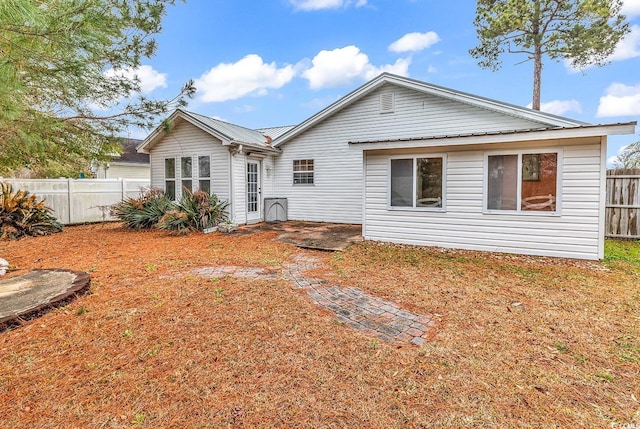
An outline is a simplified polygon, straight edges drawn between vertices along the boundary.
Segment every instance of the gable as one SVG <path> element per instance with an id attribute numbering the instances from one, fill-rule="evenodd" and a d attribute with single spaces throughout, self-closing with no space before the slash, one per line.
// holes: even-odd
<path id="1" fill-rule="evenodd" d="M 443 117 L 444 122 L 454 119 L 462 119 L 461 126 L 475 122 L 479 125 L 481 130 L 485 126 L 489 127 L 490 132 L 503 131 L 513 131 L 527 129 L 570 127 L 586 125 L 582 122 L 465 93 L 399 76 L 384 73 L 350 93 L 279 137 L 274 142 L 274 146 L 278 147 L 322 122 L 348 108 L 377 93 L 376 101 L 378 114 L 382 106 L 386 114 L 393 115 L 399 113 L 405 114 L 408 110 L 396 109 L 396 103 L 402 100 L 394 98 L 396 90 L 391 90 L 392 96 L 380 98 L 379 92 L 384 88 L 394 87 L 398 90 L 404 90 L 405 94 L 414 93 L 424 105 L 424 110 L 443 102 L 448 102 L 449 110 L 466 111 L 468 115 L 453 115 L 449 118 Z M 474 115 L 469 115 L 470 111 L 468 107 L 474 107 Z M 414 104 L 410 110 L 414 113 L 418 105 Z M 487 112 L 498 114 L 489 116 Z M 416 138 L 415 134 L 409 138 Z M 496 125 L 502 123 L 501 127 Z"/>

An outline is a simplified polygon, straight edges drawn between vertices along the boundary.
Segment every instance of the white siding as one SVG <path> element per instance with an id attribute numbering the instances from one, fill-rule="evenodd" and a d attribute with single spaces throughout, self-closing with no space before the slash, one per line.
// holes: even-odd
<path id="1" fill-rule="evenodd" d="M 116 179 L 120 178 L 127 179 L 131 179 L 150 180 L 150 169 L 149 165 L 127 165 L 123 164 L 111 163 L 105 173 L 103 173 L 103 178 L 112 179 Z"/>
<path id="2" fill-rule="evenodd" d="M 240 224 L 245 224 L 247 220 L 246 213 L 246 171 L 246 156 L 242 154 L 234 154 L 231 160 L 232 182 L 233 193 L 231 210 L 232 216 L 232 220 Z"/>
<path id="3" fill-rule="evenodd" d="M 436 136 L 450 134 L 513 130 L 540 126 L 541 125 L 457 102 L 443 99 L 393 85 L 385 85 L 282 145 L 283 153 L 276 160 L 274 185 L 278 197 L 288 197 L 288 219 L 352 223 L 362 223 L 362 195 L 363 191 L 362 174 L 363 163 L 362 150 L 347 143 L 353 141 Z M 314 185 L 292 185 L 292 162 L 297 159 L 314 159 Z M 393 113 L 380 113 L 379 96 L 384 93 L 394 93 L 395 106 Z"/>
<path id="4" fill-rule="evenodd" d="M 601 174 L 601 148 L 599 139 L 558 142 L 550 147 L 562 147 L 560 215 L 530 214 L 483 214 L 484 151 L 494 150 L 513 149 L 514 145 L 489 145 L 469 150 L 449 150 L 447 157 L 446 212 L 388 210 L 387 196 L 389 156 L 398 152 L 371 152 L 366 155 L 365 239 L 424 245 L 538 255 L 591 259 L 598 259 L 600 231 L 599 221 Z M 542 147 L 540 144 L 518 144 L 518 148 Z M 429 150 L 441 153 L 444 148 Z M 430 152 L 421 149 L 420 154 Z"/>
<path id="5" fill-rule="evenodd" d="M 211 192 L 215 193 L 221 200 L 229 200 L 230 195 L 229 170 L 229 159 L 230 155 L 227 147 L 223 146 L 222 142 L 196 127 L 184 121 L 176 121 L 175 128 L 152 147 L 150 151 L 151 175 L 151 185 L 164 190 L 164 158 L 176 157 L 176 189 L 180 188 L 180 161 L 179 157 L 193 156 L 194 187 L 197 186 L 197 177 L 198 155 L 211 155 Z"/>

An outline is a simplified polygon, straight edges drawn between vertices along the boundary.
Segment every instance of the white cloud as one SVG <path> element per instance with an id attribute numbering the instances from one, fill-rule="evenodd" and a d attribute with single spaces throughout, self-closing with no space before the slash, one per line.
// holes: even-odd
<path id="1" fill-rule="evenodd" d="M 390 51 L 399 53 L 406 52 L 416 52 L 427 48 L 440 41 L 439 36 L 434 32 L 430 31 L 425 33 L 421 33 L 415 32 L 406 34 L 391 44 L 388 48 Z"/>
<path id="2" fill-rule="evenodd" d="M 275 62 L 268 64 L 263 62 L 262 58 L 255 54 L 250 54 L 235 63 L 222 63 L 212 68 L 194 82 L 200 96 L 200 100 L 204 102 L 219 102 L 241 98 L 249 94 L 264 95 L 271 89 L 278 89 L 292 80 L 296 73 L 294 66 L 288 65 L 279 69 Z"/>
<path id="3" fill-rule="evenodd" d="M 355 1 L 351 0 L 290 0 L 290 2 L 294 7 L 295 9 L 305 11 L 310 11 L 328 9 L 334 9 L 345 8 L 354 4 L 355 7 L 361 7 L 367 5 L 367 0 L 359 0 Z"/>
<path id="4" fill-rule="evenodd" d="M 356 79 L 365 80 L 371 79 L 383 72 L 387 72 L 405 76 L 408 76 L 408 70 L 411 60 L 402 58 L 397 60 L 395 64 L 389 64 L 378 67 L 371 64 L 367 55 L 361 51 L 358 47 L 352 45 L 342 48 L 338 48 L 330 51 L 326 50 L 320 51 L 312 60 L 312 66 L 303 72 L 302 76 L 308 80 L 310 85 L 311 89 L 318 89 L 337 86 L 346 85 Z"/>
<path id="5" fill-rule="evenodd" d="M 165 88 L 167 87 L 166 78 L 166 74 L 160 73 L 148 65 L 143 65 L 135 69 L 129 68 L 118 70 L 110 69 L 105 72 L 105 77 L 123 76 L 131 79 L 138 78 L 140 82 L 141 93 L 149 93 L 160 87 Z"/>
<path id="6" fill-rule="evenodd" d="M 569 100 L 555 100 L 548 102 L 541 103 L 540 110 L 544 112 L 556 115 L 563 115 L 568 112 L 571 111 L 578 113 L 582 113 L 582 108 L 580 103 L 574 99 Z M 531 109 L 532 105 L 530 102 L 527 107 Z"/>
<path id="7" fill-rule="evenodd" d="M 621 12 L 628 17 L 632 17 L 640 15 L 640 0 L 624 0 Z"/>
<path id="8" fill-rule="evenodd" d="M 613 83 L 606 89 L 606 95 L 602 96 L 600 100 L 596 115 L 598 117 L 625 116 L 640 115 L 640 83 L 634 86 L 630 86 L 619 83 Z"/>
<path id="9" fill-rule="evenodd" d="M 435 66 L 431 65 L 429 65 L 427 71 L 427 72 L 431 74 L 439 72 L 438 71 L 438 70 Z"/>

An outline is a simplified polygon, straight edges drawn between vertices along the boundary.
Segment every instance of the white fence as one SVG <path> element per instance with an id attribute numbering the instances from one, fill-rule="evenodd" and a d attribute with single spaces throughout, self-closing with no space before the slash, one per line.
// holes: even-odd
<path id="1" fill-rule="evenodd" d="M 92 222 L 101 222 L 115 219 L 109 216 L 108 206 L 121 201 L 126 197 L 137 197 L 144 188 L 149 188 L 150 180 L 116 179 L 0 179 L 0 181 L 11 183 L 14 191 L 19 189 L 28 191 L 41 199 L 45 199 L 47 205 L 53 209 L 53 214 L 62 224 L 74 224 Z"/>

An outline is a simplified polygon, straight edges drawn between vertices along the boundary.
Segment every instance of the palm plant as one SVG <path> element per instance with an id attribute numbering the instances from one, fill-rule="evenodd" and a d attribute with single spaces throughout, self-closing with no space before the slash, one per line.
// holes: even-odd
<path id="1" fill-rule="evenodd" d="M 51 234 L 62 230 L 62 226 L 53 215 L 52 209 L 46 205 L 44 200 L 38 201 L 37 196 L 24 190 L 13 191 L 13 186 L 9 183 L 0 182 L 0 238 L 16 239 L 26 235 L 34 236 Z"/>

